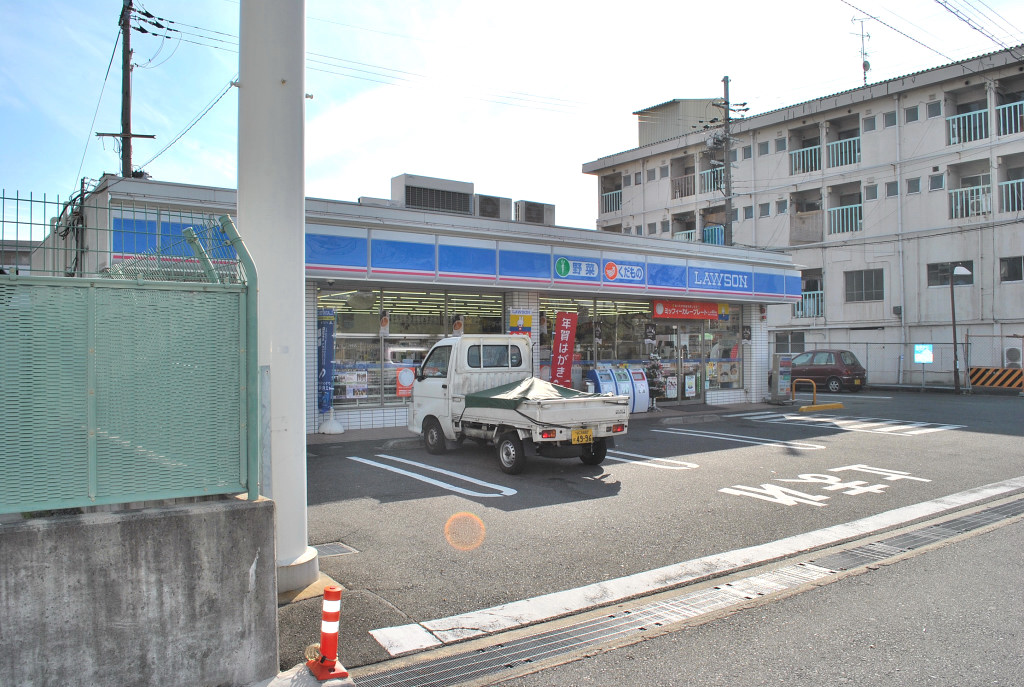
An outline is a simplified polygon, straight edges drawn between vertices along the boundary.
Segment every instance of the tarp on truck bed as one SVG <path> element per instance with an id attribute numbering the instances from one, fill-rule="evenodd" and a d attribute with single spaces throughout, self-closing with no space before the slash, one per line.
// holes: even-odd
<path id="1" fill-rule="evenodd" d="M 523 380 L 472 393 L 466 394 L 465 399 L 466 408 L 482 408 L 515 409 L 525 401 L 538 401 L 569 398 L 599 398 L 600 394 L 584 392 L 554 384 L 535 377 L 531 377 Z"/>

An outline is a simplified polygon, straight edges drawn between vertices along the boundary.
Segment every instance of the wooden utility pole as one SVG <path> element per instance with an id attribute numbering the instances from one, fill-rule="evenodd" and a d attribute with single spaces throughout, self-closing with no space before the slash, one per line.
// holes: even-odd
<path id="1" fill-rule="evenodd" d="M 122 44 L 122 92 L 121 137 L 122 176 L 128 178 L 132 177 L 132 145 L 131 122 L 131 54 L 130 42 L 131 30 L 130 21 L 133 7 L 132 0 L 123 0 L 123 6 L 120 20 Z"/>

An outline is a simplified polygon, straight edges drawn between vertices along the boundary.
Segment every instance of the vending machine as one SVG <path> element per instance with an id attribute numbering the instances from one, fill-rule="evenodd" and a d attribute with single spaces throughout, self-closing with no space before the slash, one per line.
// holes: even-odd
<path id="1" fill-rule="evenodd" d="M 632 368 L 628 369 L 633 391 L 632 397 L 631 412 L 637 413 L 648 412 L 650 404 L 650 394 L 649 385 L 645 370 L 642 368 Z"/>
<path id="2" fill-rule="evenodd" d="M 617 392 L 614 376 L 609 368 L 597 368 L 589 371 L 587 375 L 587 380 L 593 384 L 594 392 L 600 394 L 609 393 L 616 394 Z"/>
<path id="3" fill-rule="evenodd" d="M 633 406 L 633 387 L 630 375 L 626 369 L 620 368 L 613 368 L 610 370 L 613 375 L 616 387 L 616 394 L 629 396 L 630 400 L 630 405 L 631 411 Z"/>

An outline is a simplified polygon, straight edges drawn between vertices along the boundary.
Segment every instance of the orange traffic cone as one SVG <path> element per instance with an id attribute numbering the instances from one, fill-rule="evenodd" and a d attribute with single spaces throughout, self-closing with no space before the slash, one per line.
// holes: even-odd
<path id="1" fill-rule="evenodd" d="M 307 666 L 315 677 L 320 681 L 338 678 L 347 678 L 350 674 L 337 659 L 339 629 L 340 625 L 340 603 L 342 590 L 340 586 L 334 585 L 324 588 L 320 650 L 320 658 L 307 661 Z"/>

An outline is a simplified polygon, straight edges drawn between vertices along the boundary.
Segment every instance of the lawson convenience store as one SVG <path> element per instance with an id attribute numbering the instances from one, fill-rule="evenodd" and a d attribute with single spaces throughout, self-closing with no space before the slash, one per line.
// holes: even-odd
<path id="1" fill-rule="evenodd" d="M 667 397 L 658 402 L 722 404 L 759 401 L 766 395 L 769 354 L 765 305 L 800 301 L 800 275 L 787 255 L 745 248 L 647 238 L 406 207 L 397 202 L 361 198 L 361 203 L 307 198 L 305 232 L 306 432 L 317 432 L 332 410 L 345 429 L 404 426 L 409 402 L 409 373 L 438 339 L 455 334 L 517 332 L 530 336 L 536 375 L 551 375 L 552 325 L 558 312 L 577 315 L 570 376 L 573 387 L 584 389 L 586 373 L 597 365 L 642 365 L 658 354 L 668 375 Z M 120 179 L 100 191 L 108 196 L 110 222 L 143 223 L 160 233 L 179 231 L 195 218 L 234 213 L 235 191 L 137 179 Z M 329 363 L 329 393 L 318 394 L 318 376 Z"/>
<path id="2" fill-rule="evenodd" d="M 404 425 L 412 371 L 437 339 L 463 333 L 521 333 L 531 337 L 536 375 L 552 378 L 552 328 L 558 312 L 577 315 L 571 365 L 572 386 L 584 390 L 587 372 L 598 365 L 643 366 L 655 354 L 661 359 L 667 378 L 666 396 L 659 403 L 703 402 L 713 404 L 752 402 L 767 395 L 768 347 L 764 308 L 767 304 L 800 301 L 800 278 L 785 256 L 719 246 L 691 245 L 556 227 L 537 227 L 453 216 L 431 217 L 430 229 L 401 225 L 396 211 L 390 227 L 345 226 L 306 222 L 307 276 L 321 324 L 318 335 L 333 340 L 331 399 L 319 398 L 314 419 L 322 420 L 322 411 L 331 407 L 346 428 Z"/>

